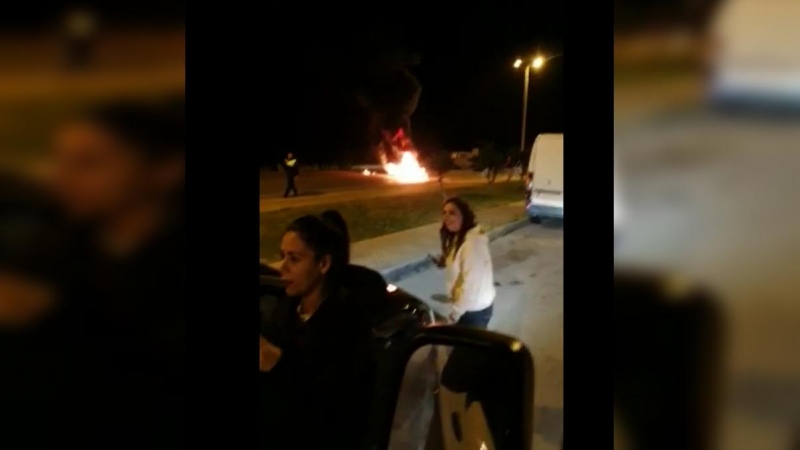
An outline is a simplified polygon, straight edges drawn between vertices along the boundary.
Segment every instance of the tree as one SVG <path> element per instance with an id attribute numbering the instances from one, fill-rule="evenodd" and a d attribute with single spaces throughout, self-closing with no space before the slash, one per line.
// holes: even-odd
<path id="1" fill-rule="evenodd" d="M 455 168 L 455 165 L 449 152 L 441 149 L 437 149 L 428 154 L 426 158 L 426 166 L 436 173 L 442 195 L 447 197 L 443 184 L 443 180 L 446 173 Z"/>
<path id="2" fill-rule="evenodd" d="M 331 33 L 326 34 L 317 29 L 315 34 L 329 37 L 313 43 L 311 52 L 298 52 L 293 48 L 277 49 L 274 57 L 278 66 L 291 69 L 277 71 L 270 83 L 273 93 L 268 107 L 280 114 L 273 114 L 270 119 L 274 128 L 280 130 L 272 140 L 275 146 L 283 148 L 294 147 L 302 149 L 300 156 L 307 162 L 331 162 L 347 151 L 352 151 L 364 160 L 383 140 L 383 131 L 394 133 L 399 129 L 410 132 L 410 118 L 419 101 L 421 86 L 410 70 L 418 60 L 415 56 L 396 51 L 384 43 L 361 39 L 349 34 L 341 36 L 334 32 L 340 24 L 331 22 Z"/>
<path id="3" fill-rule="evenodd" d="M 386 133 L 392 135 L 402 129 L 406 135 L 411 136 L 411 117 L 417 107 L 421 92 L 421 86 L 415 76 L 410 72 L 410 68 L 419 63 L 419 57 L 415 54 L 398 51 L 385 50 L 376 55 L 367 65 L 356 92 L 359 105 L 368 113 L 370 126 L 368 132 L 371 145 L 376 145 L 384 140 Z"/>

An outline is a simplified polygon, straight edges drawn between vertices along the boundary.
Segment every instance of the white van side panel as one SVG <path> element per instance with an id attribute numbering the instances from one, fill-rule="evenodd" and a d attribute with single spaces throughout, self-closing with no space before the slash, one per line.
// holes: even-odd
<path id="1" fill-rule="evenodd" d="M 730 0 L 722 4 L 711 26 L 711 34 L 716 47 L 712 59 L 713 77 L 709 87 L 712 98 L 720 100 L 731 99 L 753 100 L 777 104 L 797 104 L 800 100 L 800 54 L 795 43 L 800 42 L 800 0 Z"/>
<path id="2" fill-rule="evenodd" d="M 529 172 L 533 172 L 533 191 L 539 190 L 561 192 L 563 191 L 563 134 L 543 134 L 538 136 L 534 144 L 531 154 L 531 159 L 529 165 Z"/>
<path id="3" fill-rule="evenodd" d="M 541 134 L 536 139 L 531 154 L 531 159 L 529 163 L 529 172 L 533 172 L 533 182 L 530 188 L 530 194 L 526 208 L 529 217 L 534 221 L 544 218 L 563 218 L 563 134 Z"/>

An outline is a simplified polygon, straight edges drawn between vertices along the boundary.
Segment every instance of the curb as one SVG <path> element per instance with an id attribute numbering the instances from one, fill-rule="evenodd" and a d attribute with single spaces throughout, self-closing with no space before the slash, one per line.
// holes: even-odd
<path id="1" fill-rule="evenodd" d="M 383 276 L 387 283 L 396 283 L 411 276 L 431 268 L 434 265 L 426 255 L 424 257 L 418 258 L 385 269 L 377 270 Z M 487 232 L 490 242 L 507 235 L 523 227 L 529 223 L 528 217 L 494 227 Z M 260 263 L 273 267 L 280 263 L 274 262 L 271 263 L 261 258 Z"/>
<path id="2" fill-rule="evenodd" d="M 388 283 L 396 283 L 411 276 L 431 268 L 433 264 L 427 256 L 385 269 L 379 271 Z M 517 220 L 493 228 L 488 231 L 489 240 L 493 241 L 499 238 L 507 235 L 523 227 L 529 223 L 528 218 Z"/>

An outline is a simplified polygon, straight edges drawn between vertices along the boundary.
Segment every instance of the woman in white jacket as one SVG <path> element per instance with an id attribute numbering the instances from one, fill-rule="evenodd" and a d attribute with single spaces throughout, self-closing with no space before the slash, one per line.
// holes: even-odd
<path id="1" fill-rule="evenodd" d="M 488 236 L 477 224 L 474 212 L 463 199 L 455 197 L 447 200 L 442 209 L 443 219 L 440 231 L 442 250 L 442 256 L 439 261 L 441 267 L 445 269 L 447 293 L 452 303 L 451 321 L 457 325 L 486 329 L 492 316 L 493 302 L 496 294 L 493 277 L 493 270 Z"/>

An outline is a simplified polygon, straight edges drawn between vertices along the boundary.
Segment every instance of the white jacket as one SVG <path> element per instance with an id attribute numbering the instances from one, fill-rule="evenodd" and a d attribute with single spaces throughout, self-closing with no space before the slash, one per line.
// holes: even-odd
<path id="1" fill-rule="evenodd" d="M 455 255 L 451 252 L 446 261 L 445 274 L 447 291 L 453 303 L 453 307 L 459 315 L 471 311 L 479 311 L 491 306 L 496 294 L 493 277 L 493 269 L 488 237 L 485 231 L 477 226 L 466 233 L 464 242 Z"/>

